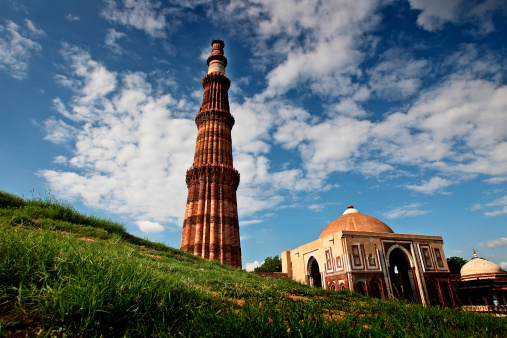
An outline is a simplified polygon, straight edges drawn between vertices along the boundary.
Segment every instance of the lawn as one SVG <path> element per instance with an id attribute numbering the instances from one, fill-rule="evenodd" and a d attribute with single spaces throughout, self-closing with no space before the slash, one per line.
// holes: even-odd
<path id="1" fill-rule="evenodd" d="M 346 291 L 334 292 L 305 286 L 288 279 L 275 279 L 263 278 L 240 269 L 222 265 L 215 261 L 207 261 L 179 250 L 130 235 L 123 225 L 92 216 L 81 214 L 68 204 L 48 196 L 26 199 L 0 191 L 0 336 L 116 336 L 123 337 L 180 335 L 187 337 L 218 336 L 275 337 L 340 336 L 396 336 L 507 337 L 507 319 L 453 309 L 431 308 L 395 300 L 377 300 Z"/>

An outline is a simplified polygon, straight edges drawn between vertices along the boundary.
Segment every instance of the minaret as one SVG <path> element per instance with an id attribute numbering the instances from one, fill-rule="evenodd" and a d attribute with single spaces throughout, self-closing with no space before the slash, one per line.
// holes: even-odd
<path id="1" fill-rule="evenodd" d="M 235 121 L 230 112 L 228 98 L 228 90 L 230 86 L 230 80 L 225 74 L 227 60 L 223 53 L 224 43 L 221 39 L 216 39 L 211 42 L 212 51 L 207 60 L 208 68 L 208 74 L 203 78 L 202 83 L 204 90 L 202 105 L 195 119 L 198 130 L 193 166 L 187 171 L 186 178 L 188 193 L 181 243 L 181 249 L 204 258 L 218 260 L 223 263 L 233 266 L 242 267 L 236 192 L 240 179 L 238 171 L 234 169 L 233 164 L 231 130 Z"/>

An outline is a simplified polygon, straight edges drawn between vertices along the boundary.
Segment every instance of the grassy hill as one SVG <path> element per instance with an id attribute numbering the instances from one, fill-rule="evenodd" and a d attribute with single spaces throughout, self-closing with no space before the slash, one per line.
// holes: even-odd
<path id="1" fill-rule="evenodd" d="M 282 336 L 428 336 L 507 337 L 507 320 L 453 309 L 428 308 L 398 301 L 372 299 L 348 292 L 335 292 L 311 288 L 286 279 L 274 280 L 196 257 L 166 246 L 135 237 L 127 233 L 123 225 L 91 216 L 82 215 L 66 204 L 49 197 L 28 200 L 0 191 L 0 336 L 164 336 L 171 335 L 194 336 L 250 336 L 255 337 Z"/>

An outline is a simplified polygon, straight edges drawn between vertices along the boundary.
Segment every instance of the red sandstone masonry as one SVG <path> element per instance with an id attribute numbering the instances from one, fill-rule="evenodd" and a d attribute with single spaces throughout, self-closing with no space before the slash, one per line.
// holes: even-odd
<path id="1" fill-rule="evenodd" d="M 234 118 L 229 112 L 228 91 L 231 82 L 222 72 L 211 72 L 203 78 L 202 84 L 204 89 L 202 106 L 195 120 L 198 129 L 193 166 L 187 172 L 186 179 L 188 194 L 181 243 L 181 249 L 204 258 L 215 259 L 225 264 L 242 267 L 236 192 L 240 180 L 240 176 L 233 166 L 231 130 L 234 124 Z M 223 54 L 223 41 L 215 39 L 212 43 L 212 52 L 208 59 L 208 67 L 210 62 L 218 60 L 226 66 L 228 61 Z"/>

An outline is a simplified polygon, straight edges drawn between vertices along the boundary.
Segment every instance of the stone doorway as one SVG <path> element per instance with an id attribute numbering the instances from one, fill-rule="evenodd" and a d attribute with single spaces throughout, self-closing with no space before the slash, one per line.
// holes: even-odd
<path id="1" fill-rule="evenodd" d="M 394 298 L 406 299 L 412 301 L 417 301 L 417 296 L 416 291 L 414 274 L 410 264 L 410 260 L 405 252 L 399 248 L 394 248 L 389 255 L 389 273 L 392 285 L 392 290 Z"/>
<path id="2" fill-rule="evenodd" d="M 321 276 L 319 265 L 315 257 L 312 256 L 309 260 L 308 263 L 308 270 L 307 268 L 309 279 L 309 285 L 315 287 L 322 287 Z"/>
<path id="3" fill-rule="evenodd" d="M 448 282 L 444 281 L 443 283 L 442 281 L 442 292 L 444 299 L 444 305 L 449 307 L 453 307 L 454 305 L 453 297 L 452 296 L 450 286 Z"/>
<path id="4" fill-rule="evenodd" d="M 366 287 L 364 282 L 357 282 L 356 285 L 356 291 L 361 294 L 365 296 L 367 296 L 367 294 Z"/>
<path id="5" fill-rule="evenodd" d="M 377 280 L 373 280 L 370 282 L 371 290 L 371 296 L 376 298 L 381 299 L 382 297 L 382 293 L 380 284 Z"/>
<path id="6" fill-rule="evenodd" d="M 431 280 L 428 284 L 428 288 L 430 300 L 431 305 L 437 306 L 441 306 L 442 304 L 440 297 L 440 294 L 438 289 L 437 284 L 435 281 Z"/>

